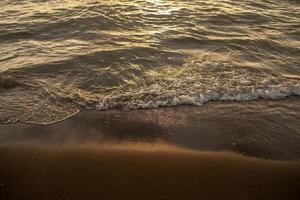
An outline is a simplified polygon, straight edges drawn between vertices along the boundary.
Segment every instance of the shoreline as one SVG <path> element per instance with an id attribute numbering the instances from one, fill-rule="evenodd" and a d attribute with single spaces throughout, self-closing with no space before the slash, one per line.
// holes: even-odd
<path id="1" fill-rule="evenodd" d="M 298 116 L 300 112 L 300 101 L 299 97 L 291 97 L 281 100 L 260 100 L 245 102 L 211 102 L 202 107 L 190 106 L 167 107 L 155 109 L 149 109 L 125 111 L 115 110 L 98 111 L 90 110 L 81 112 L 63 121 L 49 125 L 39 125 L 19 123 L 13 124 L 0 124 L 0 144 L 33 143 L 48 145 L 62 145 L 70 143 L 78 144 L 91 143 L 99 143 L 146 142 L 152 143 L 160 141 L 185 148 L 203 151 L 229 151 L 248 156 L 277 160 L 300 160 L 300 120 Z"/>
<path id="2" fill-rule="evenodd" d="M 99 110 L 95 108 L 83 109 L 78 109 L 76 112 L 56 121 L 43 123 L 26 121 L 22 121 L 22 119 L 15 120 L 15 119 L 11 120 L 11 119 L 5 122 L 0 122 L 0 126 L 3 125 L 24 124 L 32 125 L 45 126 L 49 126 L 57 124 L 74 117 L 75 116 L 83 112 L 107 112 L 111 111 L 124 112 L 134 112 L 146 110 L 166 109 L 171 108 L 190 107 L 201 108 L 211 104 L 235 104 L 237 103 L 246 104 L 250 102 L 262 102 L 267 101 L 265 102 L 272 101 L 288 101 L 292 99 L 293 100 L 297 99 L 300 100 L 300 96 L 298 95 L 290 95 L 280 98 L 260 98 L 248 100 L 239 101 L 235 100 L 210 100 L 206 102 L 201 105 L 185 104 L 174 105 L 172 106 L 168 105 L 166 106 L 150 107 L 131 109 L 118 109 L 114 108 L 110 109 L 103 109 Z"/>

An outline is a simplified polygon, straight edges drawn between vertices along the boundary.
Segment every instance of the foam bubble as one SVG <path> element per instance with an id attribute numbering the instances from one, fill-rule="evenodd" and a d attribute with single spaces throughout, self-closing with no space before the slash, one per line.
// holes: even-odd
<path id="1" fill-rule="evenodd" d="M 258 99 L 281 99 L 290 96 L 296 96 L 300 95 L 300 79 L 294 77 L 284 76 L 278 73 L 272 72 L 262 71 L 255 68 L 249 68 L 237 66 L 226 60 L 216 60 L 199 58 L 187 60 L 183 66 L 163 66 L 156 68 L 144 69 L 140 71 L 138 77 L 134 74 L 121 84 L 119 82 L 108 87 L 103 87 L 100 82 L 92 88 L 86 86 L 89 79 L 102 79 L 101 73 L 96 75 L 90 74 L 86 77 L 81 77 L 82 84 L 54 84 L 50 81 L 30 79 L 31 77 L 24 81 L 31 83 L 25 88 L 19 88 L 18 90 L 4 93 L 0 96 L 0 105 L 2 112 L 0 115 L 0 122 L 10 122 L 12 118 L 14 122 L 19 120 L 27 122 L 41 123 L 48 123 L 55 122 L 81 110 L 90 109 L 104 110 L 111 109 L 120 109 L 124 110 L 154 108 L 170 106 L 185 105 L 201 106 L 210 101 L 248 101 Z M 103 76 L 107 76 L 106 72 Z"/>

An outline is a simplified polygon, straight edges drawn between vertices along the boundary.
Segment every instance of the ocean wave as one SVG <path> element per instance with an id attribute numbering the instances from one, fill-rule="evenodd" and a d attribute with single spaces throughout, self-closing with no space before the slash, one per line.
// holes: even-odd
<path id="1" fill-rule="evenodd" d="M 103 69 L 99 71 L 80 71 L 70 73 L 66 72 L 63 76 L 36 75 L 42 68 L 37 67 L 38 71 L 28 68 L 24 77 L 18 77 L 20 82 L 26 83 L 26 87 L 20 85 L 16 91 L 12 86 L 19 82 L 14 82 L 12 78 L 5 80 L 8 82 L 3 84 L 7 89 L 2 94 L 0 98 L 0 122 L 12 122 L 21 121 L 35 123 L 52 123 L 58 121 L 76 113 L 81 110 L 92 109 L 102 110 L 111 109 L 119 109 L 124 110 L 154 108 L 170 106 L 187 105 L 201 106 L 210 101 L 247 101 L 259 99 L 281 99 L 290 96 L 296 96 L 300 95 L 300 79 L 296 76 L 283 76 L 283 75 L 260 70 L 255 68 L 237 66 L 223 58 L 217 59 L 210 56 L 203 56 L 199 58 L 188 58 L 184 64 L 179 66 L 175 65 L 139 69 L 138 67 L 121 65 L 126 70 L 134 68 L 128 75 L 121 76 L 111 69 L 107 70 Z M 13 70 L 9 73 L 11 78 L 15 72 L 20 75 L 19 70 Z M 115 76 L 119 80 L 114 80 Z M 51 71 L 49 67 L 47 69 Z"/>
<path id="2" fill-rule="evenodd" d="M 300 95 L 300 81 L 296 78 L 290 78 L 284 77 L 278 74 L 273 74 L 261 72 L 256 69 L 242 68 L 237 67 L 227 62 L 215 62 L 204 60 L 194 60 L 178 68 L 170 67 L 166 67 L 154 70 L 146 70 L 143 76 L 143 80 L 128 80 L 128 83 L 114 90 L 113 95 L 110 94 L 97 96 L 93 90 L 92 95 L 83 91 L 80 91 L 70 98 L 81 103 L 80 105 L 86 108 L 95 108 L 99 110 L 116 108 L 123 109 L 154 108 L 165 106 L 190 105 L 201 106 L 210 101 L 246 101 L 258 99 L 281 99 L 289 96 Z"/>
<path id="3" fill-rule="evenodd" d="M 135 1 L 71 1 L 9 1 L 0 1 L 1 8 L 0 17 L 0 122 L 54 123 L 85 109 L 119 109 L 126 110 L 144 108 L 154 108 L 166 106 L 189 105 L 201 106 L 210 101 L 246 101 L 258 99 L 279 99 L 299 94 L 300 83 L 299 32 L 300 7 L 293 1 L 235 1 L 231 0 L 219 1 Z"/>

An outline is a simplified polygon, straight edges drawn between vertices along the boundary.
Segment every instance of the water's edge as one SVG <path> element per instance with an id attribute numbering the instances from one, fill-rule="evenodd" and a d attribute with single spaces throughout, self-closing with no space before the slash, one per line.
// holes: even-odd
<path id="1" fill-rule="evenodd" d="M 107 110 L 103 111 L 89 110 L 83 111 L 65 120 L 49 125 L 25 124 L 27 123 L 3 124 L 0 125 L 0 143 L 4 144 L 29 143 L 35 143 L 49 145 L 60 145 L 68 143 L 82 144 L 83 143 L 115 143 L 132 141 L 135 142 L 149 142 L 162 141 L 187 148 L 203 150 L 222 151 L 231 151 L 245 155 L 269 159 L 282 160 L 300 160 L 300 121 L 299 117 L 300 109 L 300 104 L 299 97 L 290 97 L 282 100 L 259 100 L 244 102 L 211 102 L 202 107 L 194 106 L 187 106 L 167 107 L 155 109 L 143 109 L 126 111 L 118 110 Z"/>

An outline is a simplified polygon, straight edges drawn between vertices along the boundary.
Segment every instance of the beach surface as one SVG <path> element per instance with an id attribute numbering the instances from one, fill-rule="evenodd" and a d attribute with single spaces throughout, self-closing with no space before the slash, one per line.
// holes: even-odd
<path id="1" fill-rule="evenodd" d="M 143 109 L 128 111 L 113 110 L 101 111 L 84 111 L 66 120 L 50 125 L 40 125 L 19 123 L 11 124 L 4 124 L 0 125 L 0 144 L 6 144 L 33 143 L 47 145 L 56 145 L 73 144 L 96 143 L 100 144 L 111 143 L 136 142 L 163 142 L 189 149 L 209 151 L 230 151 L 244 155 L 276 160 L 300 160 L 300 102 L 298 97 L 292 97 L 283 100 L 273 101 L 262 100 L 245 102 L 211 102 L 202 107 L 190 106 L 184 106 L 154 109 Z"/>
<path id="2" fill-rule="evenodd" d="M 294 200 L 299 199 L 300 190 L 300 162 L 270 161 L 244 157 L 229 153 L 221 153 L 203 152 L 180 149 L 172 146 L 161 144 L 150 145 L 141 144 L 101 145 L 88 144 L 82 145 L 68 145 L 56 147 L 42 146 L 0 146 L 0 179 L 1 183 L 0 192 L 1 199 L 28 199 L 32 200 L 49 199 L 57 200 L 72 199 L 152 199 L 203 199 L 242 200 L 246 199 L 265 200 L 280 200 L 285 199 Z"/>
<path id="3" fill-rule="evenodd" d="M 300 173 L 299 98 L 294 97 L 279 101 L 267 101 L 263 100 L 247 102 L 212 102 L 202 107 L 184 106 L 156 109 L 125 111 L 116 110 L 100 111 L 84 111 L 66 120 L 50 125 L 38 125 L 21 123 L 0 125 L 0 199 L 7 199 L 129 199 L 228 199 L 233 200 L 256 199 L 284 199 L 295 200 L 300 198 Z"/>

